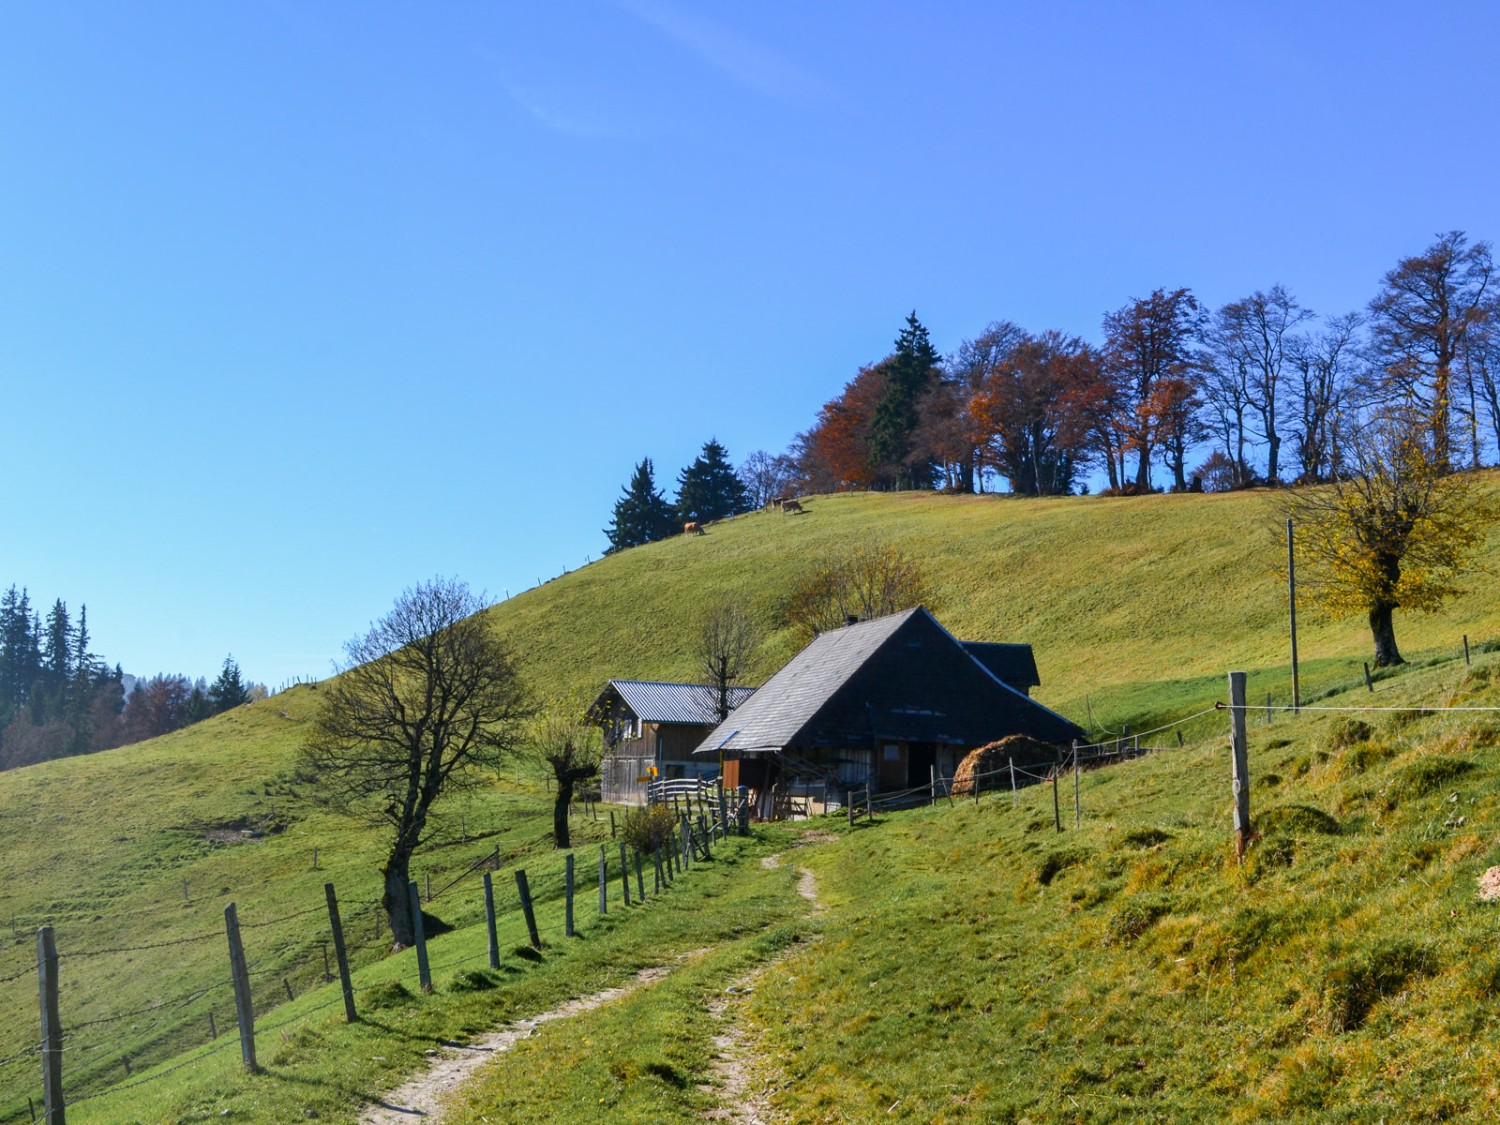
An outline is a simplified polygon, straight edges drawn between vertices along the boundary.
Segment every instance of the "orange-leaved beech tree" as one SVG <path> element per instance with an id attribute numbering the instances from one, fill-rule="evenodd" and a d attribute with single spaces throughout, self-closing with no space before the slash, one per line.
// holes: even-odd
<path id="1" fill-rule="evenodd" d="M 1289 493 L 1284 514 L 1293 520 L 1300 577 L 1323 606 L 1336 614 L 1367 614 L 1377 668 L 1404 663 L 1395 638 L 1393 615 L 1396 609 L 1432 612 L 1457 591 L 1459 578 L 1496 515 L 1495 505 L 1469 476 L 1446 473 L 1422 420 L 1403 415 L 1384 415 L 1363 420 L 1346 435 L 1341 470 L 1334 482 Z"/>

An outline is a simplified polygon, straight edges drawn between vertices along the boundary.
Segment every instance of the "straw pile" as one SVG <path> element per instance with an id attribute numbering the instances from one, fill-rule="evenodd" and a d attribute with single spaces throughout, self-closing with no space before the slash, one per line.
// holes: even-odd
<path id="1" fill-rule="evenodd" d="M 1006 769 L 1008 759 L 1013 757 L 1019 766 L 1032 767 L 1041 763 L 1052 763 L 1055 759 L 1056 753 L 1053 747 L 1024 735 L 1012 735 L 973 750 L 965 756 L 956 769 L 952 789 L 953 795 L 973 795 L 976 777 Z M 980 784 L 991 789 L 1009 784 L 1005 779 L 991 776 Z"/>

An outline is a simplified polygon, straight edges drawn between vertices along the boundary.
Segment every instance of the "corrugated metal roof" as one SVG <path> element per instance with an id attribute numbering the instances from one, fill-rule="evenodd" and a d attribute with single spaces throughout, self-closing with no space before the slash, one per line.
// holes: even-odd
<path id="1" fill-rule="evenodd" d="M 611 680 L 609 686 L 615 690 L 631 712 L 644 722 L 716 725 L 718 721 L 717 692 L 711 685 L 627 680 Z M 736 710 L 754 695 L 756 689 L 752 687 L 730 687 L 729 705 Z"/>

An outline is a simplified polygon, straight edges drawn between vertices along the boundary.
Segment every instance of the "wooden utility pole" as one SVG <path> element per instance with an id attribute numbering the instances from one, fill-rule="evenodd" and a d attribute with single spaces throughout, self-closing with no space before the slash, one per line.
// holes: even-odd
<path id="1" fill-rule="evenodd" d="M 257 1062 L 254 1035 L 254 1013 L 247 968 L 238 923 L 235 903 L 229 903 L 225 909 L 225 920 L 231 967 L 231 978 L 234 990 L 237 1020 L 240 1034 L 243 1070 L 247 1073 L 259 1073 L 260 1069 Z"/>
<path id="2" fill-rule="evenodd" d="M 1287 534 L 1287 554 L 1290 642 L 1292 685 L 1292 706 L 1294 714 L 1300 712 L 1299 670 L 1297 640 L 1295 568 L 1293 520 L 1289 517 L 1286 522 Z"/>
<path id="3" fill-rule="evenodd" d="M 37 937 L 37 959 L 42 1039 L 41 1048 L 44 1097 L 44 1120 L 47 1125 L 66 1125 L 62 1082 L 63 1038 L 59 1012 L 58 959 L 53 926 L 47 925 L 40 928 Z"/>
<path id="4" fill-rule="evenodd" d="M 1229 675 L 1231 720 L 1232 782 L 1234 811 L 1235 844 L 1237 859 L 1242 862 L 1251 830 L 1246 724 L 1246 672 L 1233 670 Z"/>

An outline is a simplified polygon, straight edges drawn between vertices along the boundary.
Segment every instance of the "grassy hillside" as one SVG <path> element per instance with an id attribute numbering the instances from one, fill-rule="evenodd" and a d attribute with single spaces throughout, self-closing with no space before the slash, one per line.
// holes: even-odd
<path id="1" fill-rule="evenodd" d="M 1252 699 L 1286 695 L 1282 550 L 1271 499 L 1252 495 L 1018 501 L 1004 498 L 901 495 L 815 498 L 804 517 L 757 513 L 710 526 L 708 535 L 629 550 L 507 601 L 490 611 L 495 625 L 513 638 L 532 682 L 545 695 L 595 691 L 608 677 L 692 678 L 692 649 L 704 608 L 727 596 L 747 604 L 766 630 L 757 665 L 769 675 L 798 645 L 781 616 L 786 593 L 818 556 L 864 536 L 895 542 L 923 559 L 938 594 L 937 615 L 961 638 L 1033 642 L 1044 683 L 1037 696 L 1093 729 L 1146 726 L 1221 698 L 1226 668 L 1249 667 Z M 305 686 L 142 746 L 0 774 L 0 1006 L 17 1017 L 0 1022 L 0 1120 L 21 1119 L 34 1086 L 34 926 L 56 924 L 64 966 L 63 1023 L 78 1029 L 67 1071 L 84 1092 L 104 1086 L 205 1040 L 210 1010 L 222 1032 L 231 1020 L 223 969 L 222 909 L 237 902 L 265 1007 L 298 996 L 287 1014 L 322 1007 L 322 883 L 337 884 L 367 988 L 393 972 L 368 904 L 379 894 L 380 834 L 328 814 L 298 772 L 296 750 L 318 694 Z M 1238 874 L 1214 870 L 1224 764 L 1208 750 L 1202 756 L 1151 760 L 1108 775 L 1149 780 L 1120 787 L 1115 832 L 1166 824 L 1174 871 L 1205 863 L 1210 887 L 1235 888 Z M 417 857 L 416 876 L 432 872 L 435 889 L 498 846 L 504 864 L 545 868 L 553 903 L 557 890 L 545 795 L 536 780 L 509 777 L 450 806 L 438 844 Z M 1436 618 L 1398 616 L 1398 637 L 1419 666 L 1381 682 L 1381 699 L 1450 691 L 1459 639 L 1500 636 L 1500 608 L 1480 581 Z M 959 835 L 929 840 L 951 866 L 1008 872 L 993 893 L 1026 909 L 1057 897 L 1011 870 L 1043 842 L 1038 830 L 957 810 Z M 1370 785 L 1326 769 L 1323 727 L 1307 717 L 1268 768 L 1286 783 L 1276 796 L 1320 784 L 1330 788 L 1292 803 L 1316 803 L 1346 827 L 1385 821 L 1348 803 Z M 1304 697 L 1355 685 L 1369 641 L 1363 625 L 1303 617 Z M 314 1066 L 325 1116 L 376 1074 L 396 1074 L 415 1057 L 412 1036 L 376 1048 L 328 1033 L 318 1051 L 349 1072 L 336 1080 Z M 882 837 L 921 854 L 923 835 L 863 834 L 831 849 L 826 873 L 854 901 L 865 849 Z M 1397 870 L 1403 862 L 1347 833 L 1306 845 L 1347 869 Z M 967 889 L 923 876 L 895 902 L 942 917 Z M 449 997 L 420 1010 L 431 1035 L 481 1023 L 479 1002 Z M 480 917 L 473 878 L 435 902 L 433 912 L 462 926 Z M 1099 880 L 1132 882 L 1108 838 L 1095 837 L 1078 869 L 1094 863 Z M 600 961 L 588 969 L 546 968 L 547 989 L 561 992 L 600 975 Z M 784 888 L 756 899 L 755 916 L 770 927 L 790 909 Z M 1399 769 L 1427 752 L 1404 735 L 1380 768 Z M 732 917 L 704 916 L 699 935 L 744 933 Z M 236 1114 L 247 1120 L 277 1119 L 243 1108 L 262 1095 L 236 1087 Z M 1222 735 L 1222 721 L 1213 715 L 1188 728 L 1189 740 Z M 704 963 L 699 991 L 723 979 L 732 961 Z M 1487 747 L 1484 735 L 1453 744 L 1437 731 L 1436 749 Z M 473 930 L 441 938 L 453 951 L 470 948 Z M 1165 916 L 1183 908 L 1175 888 L 1140 887 L 1172 899 Z M 1025 940 L 1063 942 L 1063 929 L 1042 930 Z M 859 932 L 849 931 L 848 958 L 864 957 Z M 1471 866 L 1489 845 L 1484 837 L 1461 861 Z M 373 1051 L 385 1060 L 378 1068 L 350 1061 Z M 796 1027 L 796 1011 L 760 1014 Z M 688 1071 L 707 1047 L 684 1047 Z M 1286 935 L 1274 930 L 1256 948 L 1281 945 Z M 188 1082 L 180 1105 L 204 1101 Z M 115 1121 L 104 1100 L 90 1119 Z M 1290 872 L 1307 870 L 1296 842 Z M 607 826 L 588 824 L 583 836 L 607 835 Z M 645 945 L 623 962 L 648 963 Z"/>
<path id="2" fill-rule="evenodd" d="M 711 525 L 703 537 L 678 537 L 609 557 L 493 608 L 493 619 L 519 646 L 539 683 L 580 691 L 596 690 L 607 677 L 693 678 L 692 652 L 705 606 L 732 597 L 750 608 L 767 635 L 757 654 L 757 675 L 768 676 L 800 643 L 783 618 L 787 594 L 819 557 L 867 536 L 898 544 L 921 559 L 936 591 L 938 619 L 962 639 L 1031 642 L 1044 684 L 1034 695 L 1087 726 L 1143 725 L 1160 714 L 1222 695 L 1222 673 L 1232 666 L 1264 671 L 1251 688 L 1288 695 L 1284 535 L 1274 493 L 1029 500 L 908 493 L 813 498 L 804 516 L 757 512 Z M 1465 632 L 1472 638 L 1500 636 L 1500 606 L 1478 578 L 1438 616 L 1397 614 L 1398 638 L 1407 657 L 1458 650 Z M 1371 645 L 1361 620 L 1328 621 L 1303 605 L 1299 619 L 1305 695 L 1353 681 Z M 1500 560 L 1499 531 L 1485 551 L 1490 564 Z"/>

